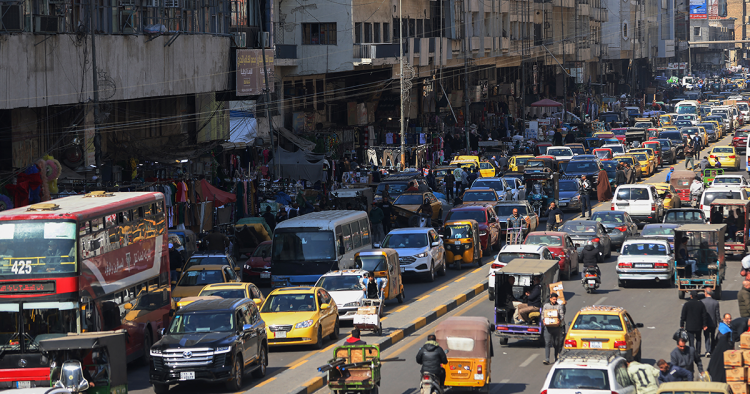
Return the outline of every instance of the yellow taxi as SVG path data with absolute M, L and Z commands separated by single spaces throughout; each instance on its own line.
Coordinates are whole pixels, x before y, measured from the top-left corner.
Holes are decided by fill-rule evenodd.
M 725 134 L 724 132 L 724 128 L 722 123 L 718 121 L 714 120 L 705 120 L 704 123 L 712 123 L 716 125 L 715 128 L 717 131 L 718 138 L 723 138 L 721 137 Z
M 648 156 L 649 160 L 653 162 L 655 166 L 655 168 L 661 165 L 661 158 L 658 156 L 653 148 L 647 148 L 643 147 L 645 148 L 640 148 L 632 149 L 628 152 L 633 151 L 634 153 L 641 152 L 645 152 Z
M 624 162 L 628 164 L 633 171 L 635 171 L 635 180 L 640 181 L 644 175 L 643 169 L 635 156 L 627 154 L 620 154 L 614 156 L 613 160 L 620 162 Z
M 662 200 L 665 210 L 670 209 L 681 208 L 681 201 L 679 197 L 679 194 L 676 190 L 671 184 L 663 182 L 657 183 L 648 183 L 656 188 L 657 193 Z
M 260 313 L 266 324 L 269 345 L 273 346 L 309 344 L 314 346 L 318 349 L 322 349 L 324 344 L 323 338 L 327 336 L 336 341 L 339 336 L 339 322 L 337 306 L 328 292 L 320 287 L 292 287 L 275 289 L 271 292 L 261 306 Z
M 636 323 L 624 308 L 616 306 L 595 305 L 582 308 L 576 315 L 565 337 L 564 344 L 565 349 L 577 349 L 618 350 L 624 356 L 630 356 L 638 362 L 641 358 L 641 350 L 642 338 L 638 328 L 643 327 L 643 323 Z
M 737 171 L 740 169 L 740 161 L 739 156 L 733 146 L 719 146 L 711 149 L 709 153 L 709 161 L 712 165 L 718 160 L 721 164 L 722 169 L 726 169 L 731 168 Z
M 666 114 L 664 115 L 660 115 L 659 119 L 661 127 L 665 127 L 666 126 L 671 125 L 672 121 L 672 115 L 670 114 Z
M 508 165 L 510 172 L 519 172 L 519 166 L 523 167 L 528 160 L 529 159 L 536 157 L 532 155 L 515 155 L 510 158 Z
M 495 177 L 496 173 L 496 168 L 493 164 L 488 161 L 483 161 L 479 163 L 479 171 L 480 177 L 486 177 L 490 178 Z
M 642 176 L 647 177 L 652 175 L 655 171 L 655 167 L 645 152 L 633 152 L 629 151 L 628 154 L 633 157 L 637 160 L 641 168 Z
M 195 297 L 186 297 L 177 302 L 177 307 L 180 308 L 205 297 L 230 298 L 246 298 L 253 299 L 256 305 L 261 305 L 265 298 L 257 286 L 251 283 L 242 283 L 231 282 L 227 283 L 217 283 L 208 285 L 202 288 L 198 295 Z
M 210 284 L 236 282 L 242 282 L 233 269 L 227 265 L 201 265 L 188 268 L 188 270 L 184 272 L 176 283 L 176 287 L 172 291 L 172 298 L 177 304 L 182 298 L 198 296 L 205 286 Z
M 675 131 L 680 129 L 676 126 L 668 125 L 661 128 L 664 130 L 671 130 Z

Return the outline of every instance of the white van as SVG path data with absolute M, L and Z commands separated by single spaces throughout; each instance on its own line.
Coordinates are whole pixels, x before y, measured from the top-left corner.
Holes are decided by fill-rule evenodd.
M 611 210 L 615 210 L 627 212 L 635 221 L 646 221 L 660 224 L 665 213 L 663 203 L 654 186 L 645 184 L 629 184 L 618 186 L 614 194 L 611 204 Z
M 710 187 L 705 190 L 701 198 L 700 204 L 700 208 L 708 219 L 710 216 L 710 206 L 713 201 L 717 199 L 728 199 L 747 200 L 748 196 L 747 192 L 744 188 L 734 187 Z

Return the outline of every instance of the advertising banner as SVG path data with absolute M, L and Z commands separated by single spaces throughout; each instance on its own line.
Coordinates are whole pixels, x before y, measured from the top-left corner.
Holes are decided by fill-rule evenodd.
M 706 0 L 690 0 L 690 19 L 707 19 L 707 5 Z
M 264 68 L 263 59 L 261 49 L 237 49 L 237 55 L 236 78 L 236 96 L 250 96 L 262 94 L 265 88 L 265 80 L 263 76 Z M 274 49 L 266 49 L 266 67 L 268 70 L 270 94 L 274 91 Z

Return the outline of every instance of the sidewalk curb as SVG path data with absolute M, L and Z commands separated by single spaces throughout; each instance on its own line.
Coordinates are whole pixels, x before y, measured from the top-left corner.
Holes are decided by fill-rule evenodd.
M 379 345 L 381 352 L 387 349 L 406 338 L 413 333 L 476 297 L 488 288 L 488 282 L 485 281 L 460 294 L 446 304 L 438 306 L 425 315 L 420 316 L 406 327 L 395 329 L 389 334 L 374 344 Z M 304 383 L 299 387 L 286 394 L 310 394 L 327 385 L 327 375 L 323 374 Z

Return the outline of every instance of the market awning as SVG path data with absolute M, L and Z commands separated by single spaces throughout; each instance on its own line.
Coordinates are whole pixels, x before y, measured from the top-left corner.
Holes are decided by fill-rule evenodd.
M 301 149 L 309 152 L 313 151 L 316 145 L 314 142 L 305 139 L 297 136 L 293 133 L 287 129 L 283 127 L 278 127 L 276 130 L 278 134 L 282 136 L 288 140 Z
M 199 186 L 196 191 L 198 195 L 201 202 L 208 201 L 213 201 L 215 207 L 219 207 L 232 202 L 236 202 L 236 196 L 235 194 L 223 191 L 213 186 L 207 181 L 204 179 L 202 179 Z
M 534 102 L 529 106 L 533 107 L 558 107 L 562 106 L 562 104 L 558 102 L 548 99 L 545 99 Z
M 252 145 L 257 137 L 258 133 L 258 125 L 257 120 L 252 113 L 244 111 L 230 111 L 230 133 L 229 142 L 236 144 L 245 144 Z

